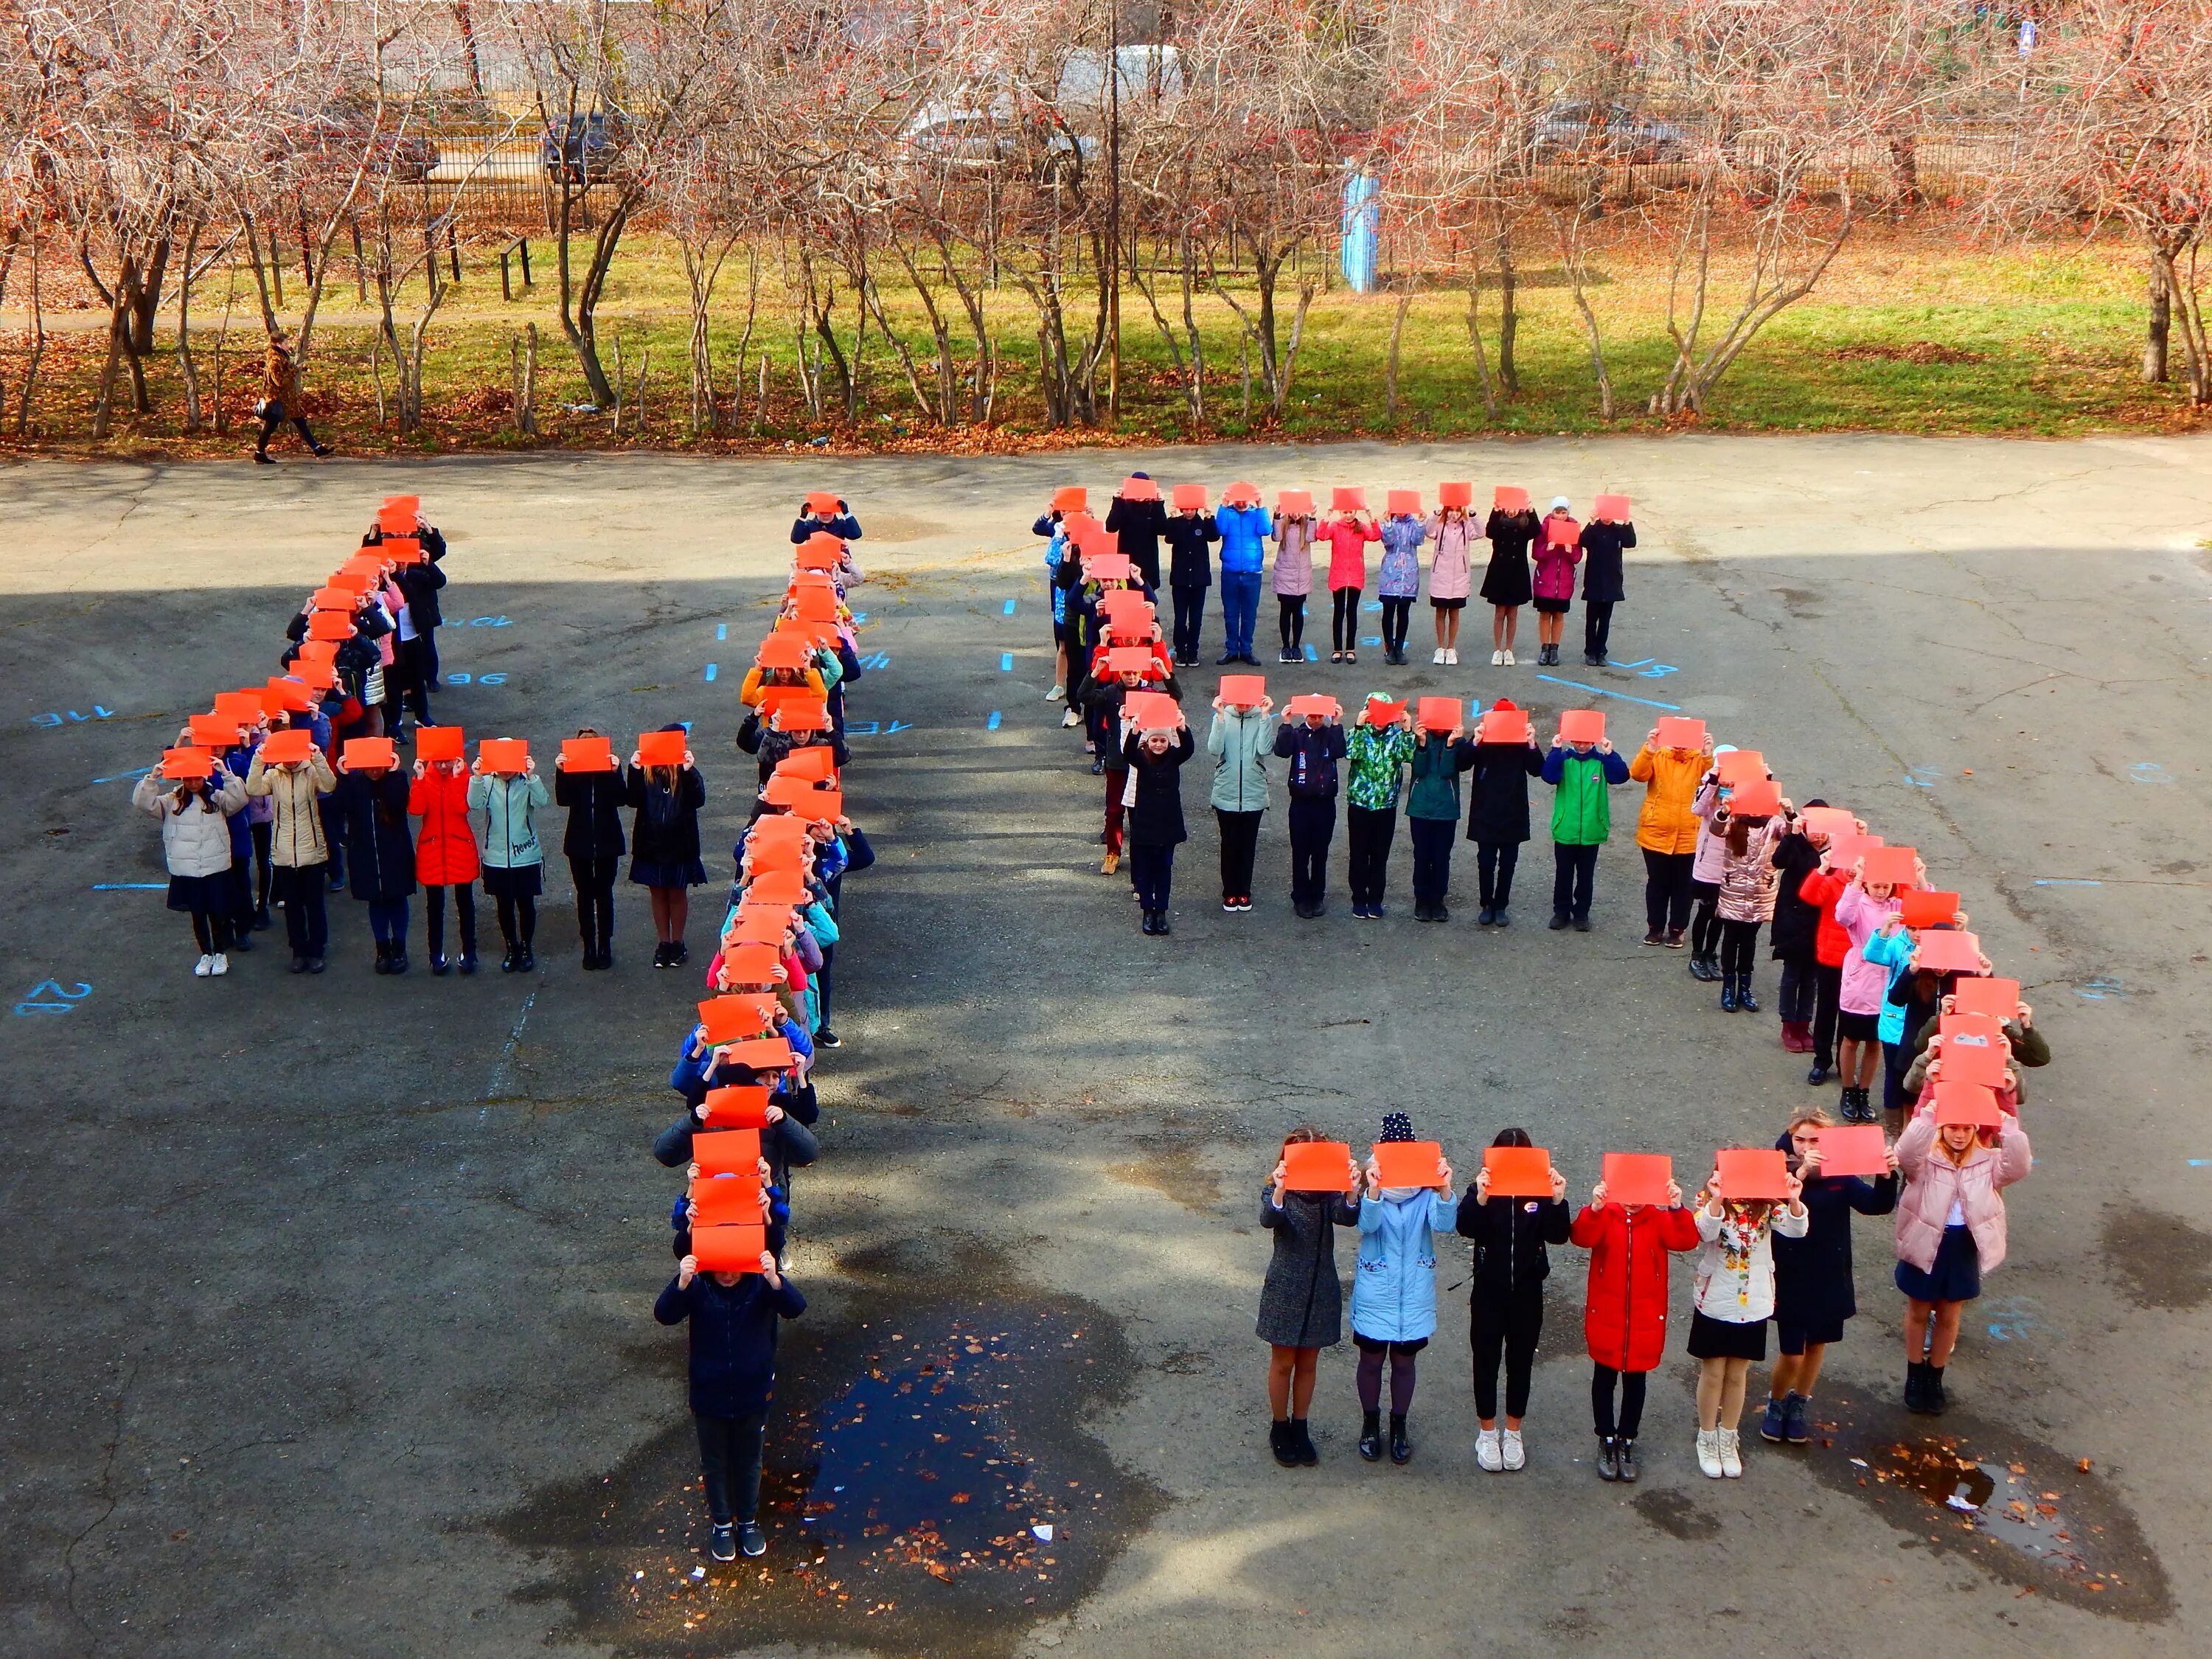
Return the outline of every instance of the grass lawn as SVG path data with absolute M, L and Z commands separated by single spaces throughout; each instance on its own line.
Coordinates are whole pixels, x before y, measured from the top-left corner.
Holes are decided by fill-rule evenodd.
M 1813 295 L 1771 322 L 1723 380 L 1699 426 L 1728 432 L 1867 430 L 2050 435 L 2188 428 L 2203 422 L 2175 386 L 2145 386 L 2137 374 L 2144 316 L 2144 264 L 2134 247 L 2115 240 L 2062 247 L 1974 245 L 1936 228 L 1862 228 Z M 473 259 L 429 331 L 424 430 L 406 438 L 377 422 L 367 314 L 357 304 L 349 263 L 341 257 L 318 325 L 307 384 L 324 434 L 349 453 L 624 445 L 739 450 L 821 442 L 833 448 L 1007 450 L 1109 441 L 1102 431 L 1047 429 L 1038 398 L 1035 313 L 1011 283 L 987 297 L 1002 366 L 994 428 L 945 433 L 924 420 L 892 356 L 871 325 L 860 420 L 849 426 L 809 418 L 794 376 L 793 321 L 766 251 L 753 349 L 769 351 L 773 374 L 767 420 L 757 427 L 749 364 L 740 434 L 696 440 L 688 430 L 687 305 L 678 252 L 665 239 L 636 236 L 617 258 L 599 317 L 603 357 L 617 337 L 630 369 L 650 351 L 641 431 L 632 410 L 617 441 L 606 415 L 573 412 L 588 396 L 559 329 L 550 246 L 532 242 L 536 285 L 511 306 L 500 301 L 495 264 Z M 1214 437 L 1455 436 L 1662 429 L 1644 407 L 1672 361 L 1665 330 L 1666 259 L 1656 246 L 1626 240 L 1600 250 L 1592 295 L 1616 392 L 1618 418 L 1601 421 L 1585 336 L 1560 270 L 1528 244 L 1521 258 L 1520 391 L 1486 421 L 1466 331 L 1464 289 L 1433 286 L 1417 295 L 1406 320 L 1396 419 L 1384 422 L 1384 381 L 1395 296 L 1353 295 L 1335 285 L 1314 301 L 1285 420 L 1268 421 L 1256 386 L 1250 423 L 1242 410 L 1236 319 L 1218 298 L 1199 302 L 1208 363 L 1206 424 L 1188 426 L 1179 384 L 1141 295 L 1125 292 L 1121 441 Z M 85 437 L 103 343 L 97 314 L 52 324 L 29 440 L 0 439 L 0 447 L 119 455 L 235 453 L 258 388 L 251 305 L 241 294 L 233 313 L 223 392 L 231 433 L 184 434 L 171 309 L 149 374 L 155 414 L 123 422 L 105 445 Z M 512 433 L 508 344 L 532 319 L 540 330 L 537 439 Z M 713 335 L 720 388 L 726 400 L 744 307 L 744 270 L 734 261 L 717 294 Z M 886 307 L 925 365 L 930 356 L 921 307 L 887 259 L 879 278 Z M 195 293 L 194 336 L 204 380 L 228 278 L 213 275 Z M 24 364 L 24 334 L 13 311 L 0 340 L 0 389 L 11 415 Z M 1494 364 L 1497 296 L 1485 289 L 1483 324 Z M 1731 292 L 1723 271 L 1709 310 L 1721 312 Z M 1296 285 L 1285 277 L 1282 325 L 1286 336 Z M 842 338 L 850 343 L 853 313 L 841 302 Z

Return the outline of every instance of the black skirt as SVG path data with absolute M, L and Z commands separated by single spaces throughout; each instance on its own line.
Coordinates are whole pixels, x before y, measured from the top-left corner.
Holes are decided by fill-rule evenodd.
M 1972 1301 L 1981 1294 L 1978 1249 L 1970 1226 L 1947 1226 L 1929 1271 L 1925 1273 L 1901 1259 L 1894 1269 L 1894 1281 L 1899 1291 L 1911 1300 L 1927 1303 Z
M 634 884 L 653 888 L 685 888 L 705 884 L 708 878 L 702 862 L 696 859 L 684 862 L 664 862 L 633 858 L 629 879 Z
M 1433 610 L 1440 611 L 1462 610 L 1468 602 L 1463 598 L 1453 598 L 1439 599 L 1432 597 L 1430 601 Z
M 495 899 L 535 898 L 542 893 L 542 864 L 533 863 L 510 867 L 498 867 L 486 864 L 481 870 L 482 881 L 487 896 Z
M 1531 567 L 1525 554 L 1492 554 L 1480 590 L 1481 599 L 1495 606 L 1513 607 L 1528 604 L 1533 595 Z
M 1699 1311 L 1694 1311 L 1686 1350 L 1690 1356 L 1702 1359 L 1718 1358 L 1763 1361 L 1766 1356 L 1768 1322 L 1764 1320 L 1738 1323 L 1717 1320 Z
M 227 871 L 208 876 L 170 875 L 166 905 L 169 910 L 181 912 L 229 913 L 234 908 L 234 892 L 232 872 Z
M 1534 600 L 1534 607 L 1540 614 L 1565 614 L 1571 609 L 1571 600 L 1565 599 L 1538 598 Z

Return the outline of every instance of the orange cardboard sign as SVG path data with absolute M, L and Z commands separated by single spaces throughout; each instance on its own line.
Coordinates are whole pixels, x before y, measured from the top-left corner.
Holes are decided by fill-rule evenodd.
M 1800 819 L 1808 832 L 1832 837 L 1839 834 L 1856 834 L 1856 820 L 1848 810 L 1832 807 L 1806 807 L 1800 811 Z
M 756 663 L 763 669 L 779 671 L 799 671 L 808 667 L 813 654 L 807 640 L 794 634 L 773 632 L 763 639 L 756 653 Z
M 1532 730 L 1526 711 L 1502 702 L 1483 714 L 1480 727 L 1480 741 L 1484 744 L 1505 744 L 1525 746 L 1531 738 Z
M 1133 477 L 1124 479 L 1116 494 L 1122 499 L 1133 501 L 1158 501 L 1160 494 L 1157 482 L 1148 477 Z
M 1158 660 L 1148 647 L 1141 646 L 1110 647 L 1106 654 L 1106 666 L 1109 673 L 1117 676 L 1126 674 L 1146 675 Z
M 1370 1152 L 1382 1188 L 1437 1188 L 1442 1180 L 1438 1166 L 1443 1156 L 1440 1144 L 1434 1141 L 1389 1141 L 1373 1143 Z
M 819 745 L 793 750 L 775 767 L 772 777 L 794 777 L 810 782 L 834 781 L 838 775 L 833 750 Z
M 1733 787 L 1745 782 L 1764 778 L 1768 771 L 1761 751 L 1739 748 L 1717 756 L 1714 767 L 1720 783 Z
M 327 585 L 349 592 L 356 596 L 356 602 L 377 584 L 375 568 L 358 569 L 347 565 L 331 573 Z
M 1916 929 L 1950 927 L 1959 908 L 1960 894 L 1934 890 L 1910 889 L 1899 895 L 1900 901 L 1899 915 L 1906 927 Z
M 482 771 L 493 774 L 521 774 L 530 758 L 527 740 L 514 738 L 481 739 L 478 744 L 478 759 Z
M 691 1219 L 694 1231 L 729 1226 L 762 1226 L 760 1202 L 763 1189 L 757 1176 L 733 1175 L 704 1179 L 693 1184 L 688 1195 L 696 1212 Z
M 834 517 L 841 509 L 842 502 L 837 492 L 828 490 L 809 491 L 804 500 L 809 515 L 819 518 Z
M 808 893 L 804 876 L 797 870 L 764 870 L 758 872 L 745 888 L 748 902 L 780 902 L 798 905 L 808 902 Z
M 422 762 L 443 762 L 459 761 L 465 757 L 465 736 L 463 728 L 457 726 L 418 726 L 416 733 L 416 757 Z
M 740 994 L 708 998 L 697 1003 L 698 1024 L 709 1047 L 715 1047 L 750 1038 L 774 1028 L 779 1007 L 773 998 Z
M 1109 618 L 1107 629 L 1107 643 L 1110 646 L 1141 645 L 1149 647 L 1152 638 L 1153 625 L 1148 612 L 1142 620 L 1129 618 L 1119 621 Z
M 425 562 L 426 557 L 418 538 L 407 535 L 386 535 L 379 544 L 380 550 L 400 564 L 410 565 Z
M 724 953 L 721 963 L 721 976 L 731 986 L 759 986 L 775 984 L 781 954 L 772 946 L 742 945 Z
M 1656 723 L 1656 742 L 1658 748 L 1701 752 L 1707 739 L 1707 730 L 1704 720 L 1693 717 L 1663 715 Z
M 1592 513 L 1594 520 L 1624 524 L 1630 522 L 1632 518 L 1632 504 L 1630 496 L 1619 494 L 1600 494 L 1595 499 Z
M 611 740 L 604 737 L 580 737 L 563 740 L 561 746 L 562 770 L 578 774 L 614 771 L 617 768 L 611 748 Z
M 264 686 L 256 695 L 263 718 L 272 720 L 292 711 L 294 705 L 288 692 L 277 690 L 274 684 Z M 304 686 L 294 686 L 290 689 L 304 695 Z
M 264 712 L 259 689 L 256 689 L 217 693 L 211 702 L 216 714 L 236 720 L 242 727 L 252 726 L 261 719 Z
M 1172 487 L 1172 505 L 1176 512 L 1203 511 L 1208 503 L 1205 485 L 1194 483 L 1179 483 Z
M 1231 482 L 1223 491 L 1223 500 L 1225 504 L 1237 507 L 1255 506 L 1261 502 L 1261 496 L 1257 486 L 1248 482 Z
M 393 739 L 380 737 L 362 737 L 345 739 L 341 753 L 341 768 L 349 772 L 380 769 L 388 769 L 398 764 Z
M 1418 700 L 1417 724 L 1425 732 L 1448 732 L 1461 726 L 1463 720 L 1463 705 L 1460 698 L 1424 696 Z
M 1911 848 L 1883 846 L 1868 851 L 1864 855 L 1862 879 L 1869 884 L 1887 884 L 1898 886 L 1908 885 L 1918 879 L 1917 850 Z
M 830 731 L 831 723 L 824 700 L 818 696 L 784 701 L 775 709 L 774 720 L 776 729 L 787 732 Z
M 307 685 L 302 682 L 283 677 L 272 677 L 265 683 L 265 690 L 281 698 L 282 707 L 287 712 L 310 712 L 314 706 L 315 698 Z
M 295 663 L 294 671 L 302 684 L 312 692 L 320 694 L 331 690 L 336 686 L 337 674 L 335 668 L 327 659 L 319 660 L 308 659 L 303 650 L 300 661 Z
M 1365 510 L 1367 503 L 1364 487 L 1352 486 L 1339 486 L 1332 489 L 1331 511 L 1340 514 Z
M 1607 1152 L 1603 1156 L 1601 1177 L 1608 1202 L 1626 1206 L 1666 1206 L 1669 1201 L 1668 1188 L 1673 1180 L 1671 1157 L 1664 1154 Z
M 1286 718 L 1303 719 L 1311 715 L 1318 715 L 1330 720 L 1340 719 L 1341 708 L 1336 699 L 1325 694 L 1311 693 L 1292 696 L 1285 709 Z
M 1770 779 L 1760 778 L 1748 781 L 1733 788 L 1728 805 L 1731 815 L 1747 818 L 1771 817 L 1781 811 L 1783 799 L 1779 786 Z
M 1084 557 L 1082 566 L 1083 577 L 1086 581 L 1109 582 L 1124 582 L 1131 580 L 1134 568 L 1127 556 L 1116 552 L 1091 554 Z
M 695 1228 L 691 1234 L 692 1253 L 699 1272 L 759 1273 L 762 1256 L 767 1254 L 766 1232 L 763 1226 L 732 1224 Z
M 351 638 L 356 631 L 350 611 L 317 610 L 308 617 L 307 637 L 313 640 L 342 642 Z
M 1277 512 L 1285 518 L 1311 518 L 1315 512 L 1314 496 L 1309 489 L 1285 489 L 1279 492 L 1277 501 Z
M 789 598 L 794 617 L 803 622 L 835 626 L 838 615 L 838 603 L 833 588 L 809 586 L 793 591 Z
M 309 762 L 314 748 L 312 735 L 307 729 L 287 729 L 271 734 L 259 745 L 258 757 L 266 765 L 296 764 Z
M 1407 705 L 1406 700 L 1393 700 L 1371 695 L 1362 707 L 1359 720 L 1362 724 L 1376 726 L 1393 725 L 1404 716 Z
M 1419 517 L 1423 511 L 1420 492 L 1416 489 L 1391 489 L 1387 492 L 1386 509 L 1388 515 Z
M 165 779 L 176 781 L 204 779 L 211 775 L 216 757 L 210 750 L 199 748 L 182 747 L 165 749 L 160 770 Z
M 1284 1148 L 1282 1160 L 1285 1166 L 1285 1188 L 1289 1191 L 1332 1193 L 1346 1193 L 1352 1187 L 1349 1146 L 1345 1143 L 1324 1140 L 1292 1143 Z
M 1522 487 L 1501 485 L 1495 487 L 1493 494 L 1493 510 L 1505 514 L 1516 514 L 1528 511 L 1530 505 L 1528 492 Z
M 193 746 L 226 750 L 237 744 L 240 736 L 239 724 L 235 720 L 215 714 L 191 715 L 187 723 Z
M 1064 515 L 1087 512 L 1087 489 L 1085 486 L 1070 485 L 1056 488 L 1052 497 L 1052 508 Z
M 794 1052 L 787 1038 L 778 1035 L 753 1036 L 724 1046 L 723 1053 L 725 1060 L 759 1073 L 788 1071 L 796 1062 Z
M 1441 482 L 1437 487 L 1437 498 L 1440 507 L 1466 509 L 1471 506 L 1474 497 L 1474 489 L 1471 481 Z
M 1828 850 L 1830 868 L 1849 872 L 1863 854 L 1885 844 L 1881 837 L 1860 833 L 1854 827 L 1831 834 Z
M 786 805 L 792 814 L 810 823 L 833 823 L 844 815 L 842 793 L 839 789 L 805 786 Z
M 1547 1150 L 1541 1147 L 1493 1146 L 1485 1149 L 1484 1167 L 1488 1177 L 1486 1190 L 1489 1197 L 1545 1198 L 1552 1197 L 1551 1163 Z
M 705 1097 L 706 1115 L 702 1121 L 705 1127 L 718 1129 L 741 1128 L 761 1129 L 768 1125 L 766 1112 L 771 1091 L 767 1085 L 724 1086 L 708 1089 Z
M 1605 716 L 1601 712 L 1589 709 L 1563 710 L 1559 716 L 1559 729 L 1561 738 L 1568 744 L 1583 743 L 1595 744 L 1605 738 Z
M 2008 1053 L 1995 1046 L 1956 1042 L 1947 1038 L 1940 1054 L 1942 1083 L 1974 1084 L 1996 1091 L 2008 1083 Z
M 1888 1174 L 1887 1140 L 1880 1125 L 1845 1125 L 1824 1127 L 1818 1132 L 1819 1162 L 1818 1175 L 1826 1177 L 1878 1177 Z
M 1977 933 L 1947 928 L 1930 928 L 1917 934 L 1913 957 L 1914 966 L 1919 970 L 1941 974 L 1980 975 L 1982 952 Z
M 313 591 L 310 597 L 310 606 L 316 610 L 336 611 L 349 613 L 356 607 L 357 592 L 350 588 L 326 585 Z
M 1969 1124 L 1983 1127 L 2001 1127 L 2004 1117 L 1993 1090 L 1987 1085 L 1955 1080 L 1948 1076 L 1939 1080 L 1935 1088 L 1936 1122 L 1939 1127 L 1957 1124 Z
M 1953 1044 L 1969 1047 L 1994 1048 L 2006 1042 L 1999 1020 L 1987 1013 L 1952 1012 L 1939 1014 L 1937 1034 L 1945 1042 L 1947 1054 Z
M 1176 728 L 1181 711 L 1172 697 L 1163 692 L 1133 690 L 1124 694 L 1122 714 L 1139 732 Z
M 831 538 L 812 538 L 798 548 L 793 556 L 796 568 L 801 571 L 834 571 L 841 562 L 842 551 Z M 821 544 L 826 541 L 831 544 Z
M 1788 1171 L 1785 1154 L 1779 1150 L 1769 1148 L 1736 1148 L 1719 1151 L 1716 1156 L 1720 1195 L 1726 1200 L 1781 1200 L 1786 1196 Z
M 335 656 L 339 647 L 337 642 L 310 639 L 299 645 L 296 662 L 334 670 Z
M 1985 976 L 1963 978 L 1954 985 L 1951 996 L 1953 1012 L 1959 1014 L 1984 1014 L 2001 1023 L 2016 1019 L 2021 985 L 2017 979 Z
M 726 945 L 763 944 L 781 948 L 790 927 L 791 913 L 789 907 L 744 905 L 722 934 Z
M 1219 682 L 1218 695 L 1224 702 L 1233 708 L 1249 709 L 1256 708 L 1265 696 L 1265 682 L 1263 675 L 1224 675 Z
M 682 731 L 673 732 L 655 731 L 639 734 L 636 741 L 637 751 L 644 766 L 650 768 L 659 767 L 670 768 L 681 766 L 689 746 L 689 733 Z

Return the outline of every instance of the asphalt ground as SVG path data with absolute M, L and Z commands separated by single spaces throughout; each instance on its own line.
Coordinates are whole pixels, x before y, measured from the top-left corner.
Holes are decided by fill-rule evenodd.
M 1281 1129 L 1304 1120 L 1360 1142 L 1396 1107 L 1471 1169 L 1497 1127 L 1523 1123 L 1584 1193 L 1604 1152 L 1764 1143 L 1808 1092 L 1766 1014 L 1724 1016 L 1674 953 L 1644 951 L 1632 787 L 1619 791 L 1589 935 L 1541 928 L 1549 859 L 1532 844 L 1510 931 L 1478 933 L 1464 847 L 1449 927 L 1412 923 L 1401 833 L 1385 922 L 1349 917 L 1340 834 L 1329 916 L 1292 917 L 1279 810 L 1262 835 L 1258 909 L 1221 914 L 1200 772 L 1190 774 L 1172 939 L 1141 938 L 1126 882 L 1097 874 L 1098 786 L 1051 704 L 1047 597 L 1029 521 L 1057 483 L 1112 483 L 1130 457 L 711 462 L 582 458 L 145 469 L 22 465 L 1 473 L 0 757 L 27 799 L 0 852 L 9 971 L 0 1195 L 0 1649 L 12 1654 L 1008 1653 L 1626 1652 L 1676 1639 L 1811 1655 L 1917 1641 L 1958 1656 L 2192 1651 L 2212 1597 L 2199 1413 L 2212 1322 L 2212 1131 L 2205 1129 L 2207 711 L 2212 442 L 2138 439 L 2069 445 L 1826 438 L 1147 453 L 1156 475 L 1285 485 L 1524 482 L 1539 496 L 1628 489 L 1641 532 L 1607 672 L 1529 667 L 1268 666 L 1273 690 L 1440 692 L 1605 710 L 1625 740 L 1672 704 L 1924 854 L 2036 1007 L 2056 1056 L 2031 1087 L 2036 1176 L 2010 1194 L 2011 1256 L 1972 1313 L 1940 1426 L 1902 1415 L 1887 1225 L 1859 1227 L 1860 1317 L 1830 1361 L 1811 1449 L 1750 1449 L 1742 1481 L 1706 1482 L 1692 1458 L 1691 1362 L 1674 1352 L 1653 1380 L 1639 1487 L 1595 1480 L 1579 1322 L 1583 1254 L 1559 1250 L 1522 1474 L 1485 1476 L 1473 1462 L 1461 1249 L 1446 1247 L 1407 1468 L 1359 1462 L 1348 1346 L 1322 1361 L 1314 1472 L 1271 1463 L 1254 1313 L 1267 1249 L 1252 1212 Z M 193 980 L 188 928 L 162 908 L 156 829 L 127 808 L 131 778 L 210 693 L 271 672 L 283 621 L 391 490 L 419 490 L 452 541 L 441 715 L 483 736 L 696 722 L 714 844 L 732 838 L 752 763 L 732 750 L 738 678 L 781 582 L 792 504 L 825 483 L 851 497 L 869 533 L 849 799 L 882 860 L 848 882 L 819 1164 L 797 1177 L 794 1274 L 812 1305 L 787 1334 L 762 1565 L 704 1571 L 677 1334 L 653 1325 L 676 1183 L 646 1150 L 675 1109 L 665 1073 L 697 985 L 649 969 L 645 905 L 620 895 L 616 973 L 579 971 L 564 869 L 550 866 L 535 975 L 437 980 L 411 976 L 375 978 L 362 907 L 333 894 L 331 972 L 289 977 L 276 933 L 218 982 Z

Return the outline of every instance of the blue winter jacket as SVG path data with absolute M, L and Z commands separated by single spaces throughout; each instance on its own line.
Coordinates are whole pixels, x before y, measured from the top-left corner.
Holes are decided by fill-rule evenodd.
M 1415 1341 L 1431 1337 L 1437 1328 L 1434 1233 L 1453 1233 L 1459 1204 L 1425 1188 L 1402 1200 L 1363 1197 L 1359 1207 L 1360 1243 L 1352 1291 L 1351 1318 L 1354 1334 L 1377 1341 Z
M 1238 507 L 1224 505 L 1215 512 L 1214 521 L 1220 536 L 1219 564 L 1223 573 L 1259 574 L 1263 568 L 1265 559 L 1264 542 L 1271 527 L 1271 518 L 1264 508 L 1255 506 Z
M 772 1395 L 779 1322 L 802 1315 L 807 1304 L 796 1286 L 784 1278 L 773 1288 L 759 1274 L 747 1274 L 726 1288 L 702 1273 L 684 1287 L 673 1278 L 657 1299 L 653 1316 L 664 1326 L 690 1322 L 690 1400 L 694 1413 L 711 1418 L 735 1418 L 763 1410 Z
M 1860 950 L 1864 961 L 1887 969 L 1884 995 L 1881 1002 L 1878 1031 L 1879 1040 L 1885 1045 L 1898 1045 L 1905 1042 L 1905 1006 L 1891 999 L 1888 993 L 1907 970 L 1914 944 L 1910 930 L 1900 929 L 1893 936 L 1885 939 L 1879 933 L 1869 938 Z

